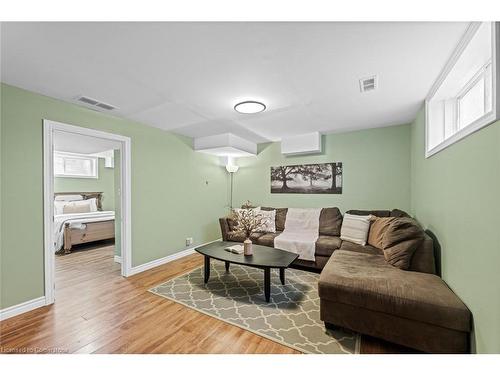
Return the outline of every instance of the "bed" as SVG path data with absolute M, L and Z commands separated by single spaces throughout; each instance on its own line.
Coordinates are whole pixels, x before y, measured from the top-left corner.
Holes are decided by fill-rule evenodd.
M 54 193 L 54 204 L 55 208 L 54 217 L 54 246 L 56 254 L 69 254 L 74 245 L 88 243 L 115 238 L 115 211 L 103 211 L 102 206 L 103 192 L 65 192 L 65 193 Z M 81 205 L 92 208 L 88 211 L 79 209 Z

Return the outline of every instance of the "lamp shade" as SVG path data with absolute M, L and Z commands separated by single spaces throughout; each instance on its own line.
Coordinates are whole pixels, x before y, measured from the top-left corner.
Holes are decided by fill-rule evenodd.
M 239 167 L 235 165 L 231 164 L 227 164 L 226 166 L 226 170 L 230 173 L 234 173 L 238 171 Z

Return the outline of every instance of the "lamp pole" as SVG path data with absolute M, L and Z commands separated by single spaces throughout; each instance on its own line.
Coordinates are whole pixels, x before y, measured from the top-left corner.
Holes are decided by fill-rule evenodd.
M 230 172 L 230 209 L 232 212 L 233 208 L 233 178 L 234 172 Z
M 232 158 L 228 156 L 227 158 L 226 167 L 227 172 L 229 172 L 230 176 L 230 209 L 232 212 L 233 208 L 233 177 L 234 173 L 238 171 L 239 167 L 233 164 L 233 162 Z

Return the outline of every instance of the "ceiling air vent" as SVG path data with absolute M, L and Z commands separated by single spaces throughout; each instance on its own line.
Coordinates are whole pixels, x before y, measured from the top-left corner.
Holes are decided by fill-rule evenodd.
M 115 107 L 111 105 L 104 103 L 99 103 L 95 105 L 97 106 L 104 109 L 108 110 L 112 110 L 116 108 Z
M 86 97 L 82 96 L 77 99 L 77 100 L 90 105 L 95 105 L 99 103 L 99 102 L 93 99 Z
M 369 77 L 363 78 L 359 80 L 360 84 L 360 91 L 363 92 L 372 91 L 376 89 L 378 85 L 378 80 L 377 75 Z
M 77 101 L 79 101 L 88 105 L 101 108 L 102 109 L 109 110 L 113 110 L 117 108 L 111 105 L 86 96 L 79 96 L 81 97 L 77 97 Z

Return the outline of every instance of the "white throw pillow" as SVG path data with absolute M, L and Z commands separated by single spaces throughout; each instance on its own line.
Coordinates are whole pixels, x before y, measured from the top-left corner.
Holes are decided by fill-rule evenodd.
M 276 214 L 276 210 L 266 211 L 262 210 L 258 210 L 258 214 L 262 215 L 265 221 L 258 229 L 257 232 L 271 233 L 275 233 L 276 232 L 275 219 Z
M 345 214 L 343 220 L 341 230 L 341 234 L 340 239 L 351 242 L 365 246 L 366 244 L 367 238 L 369 231 L 372 215 L 364 216 Z

